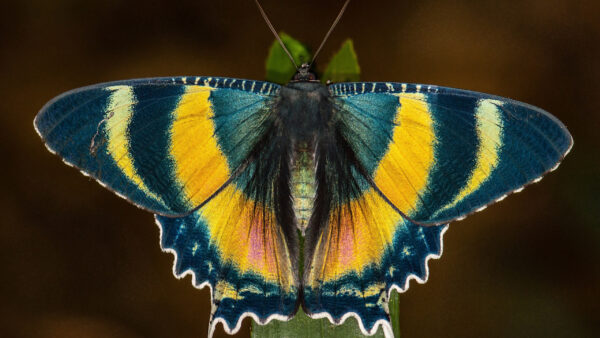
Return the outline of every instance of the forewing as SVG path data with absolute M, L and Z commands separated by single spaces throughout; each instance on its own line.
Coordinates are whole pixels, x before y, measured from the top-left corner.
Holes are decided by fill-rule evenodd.
M 413 221 L 426 225 L 443 224 L 475 212 L 532 182 L 536 182 L 546 173 L 554 169 L 571 148 L 573 141 L 565 126 L 553 116 L 539 108 L 509 99 L 480 93 L 441 87 L 393 83 L 342 83 L 329 86 L 337 109 L 337 122 L 343 137 L 347 139 L 360 164 L 368 174 L 374 185 L 392 205 Z
M 108 83 L 77 89 L 58 96 L 43 107 L 33 123 L 50 151 L 62 157 L 66 163 L 76 167 L 108 188 L 140 207 L 157 214 L 172 216 L 184 216 L 205 203 L 229 182 L 250 159 L 250 153 L 269 127 L 270 111 L 269 106 L 280 86 L 268 83 L 224 78 L 183 77 L 143 79 Z

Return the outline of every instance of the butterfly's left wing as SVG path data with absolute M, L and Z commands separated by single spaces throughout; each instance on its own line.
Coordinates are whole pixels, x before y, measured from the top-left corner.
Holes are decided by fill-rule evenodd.
M 177 77 L 140 79 L 98 84 L 69 91 L 48 102 L 35 118 L 34 126 L 50 151 L 62 157 L 66 163 L 79 169 L 82 173 L 95 179 L 101 184 L 139 207 L 154 213 L 169 216 L 185 216 L 210 199 L 235 176 L 252 156 L 251 152 L 271 126 L 269 104 L 276 96 L 279 86 L 271 83 L 237 79 L 210 77 Z
M 176 255 L 174 272 L 177 277 L 192 274 L 195 287 L 210 286 L 213 304 L 209 336 L 218 323 L 223 323 L 226 331 L 232 334 L 240 328 L 242 319 L 248 316 L 263 324 L 274 318 L 287 319 L 296 311 L 298 287 L 296 274 L 297 242 L 289 198 L 287 149 L 277 130 L 271 105 L 277 98 L 278 84 L 238 79 L 207 77 L 181 77 L 132 80 L 95 85 L 67 92 L 48 103 L 35 119 L 35 126 L 49 150 L 134 204 L 161 216 L 155 216 L 161 230 L 161 247 Z

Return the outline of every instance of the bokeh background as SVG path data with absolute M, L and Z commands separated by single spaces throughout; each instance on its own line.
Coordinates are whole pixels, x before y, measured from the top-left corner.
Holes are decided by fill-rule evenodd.
M 68 89 L 110 80 L 171 75 L 214 75 L 262 80 L 267 49 L 273 39 L 252 1 L 198 1 L 39 0 L 35 1 L 3 1 L 0 7 L 0 136 L 2 190 L 0 204 L 0 337 L 205 337 L 210 307 L 208 289 L 195 290 L 188 279 L 176 280 L 171 274 L 172 256 L 161 252 L 152 216 L 126 203 L 47 152 L 32 127 L 33 117 L 46 101 Z M 565 123 L 575 138 L 575 146 L 560 168 L 537 184 L 461 222 L 452 224 L 445 237 L 443 259 L 430 261 L 430 279 L 424 286 L 413 282 L 408 292 L 400 296 L 402 337 L 597 337 L 600 331 L 600 1 L 539 0 L 513 1 L 419 1 L 353 1 L 319 58 L 323 66 L 346 37 L 354 40 L 364 80 L 413 82 L 458 87 L 506 96 L 545 108 Z M 275 26 L 316 48 L 343 1 L 262 1 Z M 248 319 L 238 337 L 249 336 Z M 225 335 L 219 326 L 216 336 Z

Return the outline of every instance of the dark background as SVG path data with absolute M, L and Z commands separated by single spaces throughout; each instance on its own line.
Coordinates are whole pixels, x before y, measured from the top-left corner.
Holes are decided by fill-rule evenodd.
M 0 6 L 0 136 L 2 191 L 0 195 L 0 337 L 204 337 L 208 329 L 209 291 L 193 289 L 189 278 L 177 281 L 171 274 L 172 256 L 159 251 L 158 232 L 151 215 L 135 208 L 67 166 L 45 149 L 32 126 L 33 117 L 46 101 L 66 90 L 99 82 L 130 78 L 177 75 L 212 75 L 262 80 L 267 49 L 273 38 L 251 1 L 122 1 L 41 0 L 3 2 Z M 575 138 L 575 147 L 558 170 L 519 194 L 451 226 L 445 237 L 443 259 L 430 261 L 430 279 L 424 286 L 412 282 L 409 291 L 400 297 L 402 337 L 593 337 L 600 333 L 600 131 L 600 6 L 598 1 L 353 1 L 318 60 L 324 65 L 346 37 L 354 39 L 364 81 L 392 81 L 444 85 L 503 95 L 545 108 L 565 123 Z M 275 26 L 314 47 L 319 43 L 343 1 L 263 1 Z M 248 336 L 249 320 L 238 336 Z M 220 326 L 216 335 L 225 335 Z

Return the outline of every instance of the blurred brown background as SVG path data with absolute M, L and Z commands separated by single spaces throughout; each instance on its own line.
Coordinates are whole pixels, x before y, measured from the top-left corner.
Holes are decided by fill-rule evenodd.
M 46 101 L 68 89 L 110 80 L 171 75 L 210 75 L 262 79 L 267 48 L 273 39 L 252 1 L 121 1 L 40 0 L 3 2 L 0 6 L 0 121 L 3 191 L 0 195 L 0 337 L 203 337 L 207 333 L 210 291 L 193 289 L 189 279 L 177 280 L 171 275 L 172 255 L 161 253 L 152 216 L 132 206 L 67 166 L 44 149 L 32 126 L 33 117 Z M 575 146 L 560 168 L 539 183 L 480 213 L 452 225 L 445 238 L 443 259 L 430 262 L 430 279 L 424 286 L 412 282 L 410 290 L 401 296 L 401 329 L 404 337 L 597 337 L 600 331 L 600 104 L 600 6 L 598 1 L 424 1 L 353 1 L 319 58 L 323 66 L 347 36 L 354 39 L 364 80 L 413 82 L 457 87 L 503 95 L 545 108 L 564 122 L 574 136 Z M 264 1 L 263 5 L 276 27 L 315 47 L 321 40 L 343 1 Z M 249 321 L 237 336 L 248 336 Z

